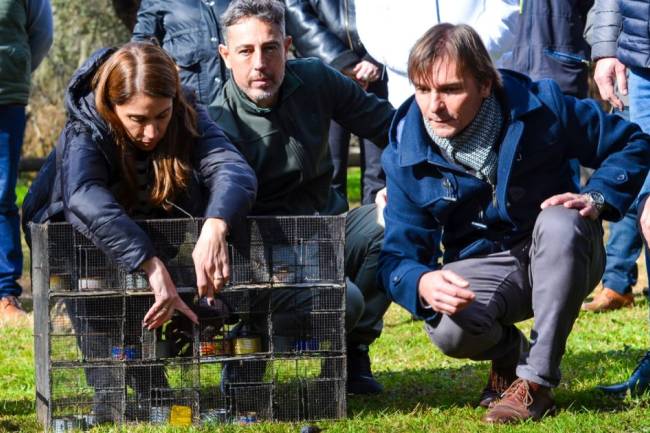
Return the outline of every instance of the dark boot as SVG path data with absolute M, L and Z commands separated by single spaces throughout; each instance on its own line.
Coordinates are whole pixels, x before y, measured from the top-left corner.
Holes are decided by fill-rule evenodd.
M 483 417 L 483 421 L 489 423 L 510 423 L 521 422 L 529 419 L 538 420 L 548 414 L 553 414 L 556 410 L 552 389 L 544 386 L 519 378 L 504 392 L 501 399 L 492 405 L 487 414 Z
M 493 402 L 497 401 L 500 397 L 510 386 L 517 378 L 516 373 L 517 362 L 513 363 L 511 366 L 503 368 L 496 367 L 493 362 L 490 371 L 487 383 L 481 394 L 479 402 L 479 407 L 489 408 Z
M 348 347 L 347 358 L 347 392 L 351 394 L 377 394 L 383 392 L 383 387 L 373 376 L 371 369 L 371 365 L 367 346 L 362 345 Z
M 621 383 L 607 386 L 599 386 L 596 388 L 607 394 L 624 398 L 628 390 L 633 397 L 639 396 L 650 389 L 650 350 L 641 359 L 639 363 L 633 372 L 627 380 Z

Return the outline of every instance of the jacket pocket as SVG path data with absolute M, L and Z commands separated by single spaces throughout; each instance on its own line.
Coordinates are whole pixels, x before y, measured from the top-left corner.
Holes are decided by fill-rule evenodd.
M 163 42 L 163 47 L 172 57 L 178 66 L 185 69 L 191 69 L 201 62 L 216 54 L 211 52 L 211 48 L 207 42 L 208 36 L 205 31 L 198 27 L 184 29 L 173 33 Z
M 172 56 L 179 67 L 186 69 L 192 69 L 196 65 L 201 62 L 202 59 L 200 53 L 197 51 L 183 49 L 172 54 Z

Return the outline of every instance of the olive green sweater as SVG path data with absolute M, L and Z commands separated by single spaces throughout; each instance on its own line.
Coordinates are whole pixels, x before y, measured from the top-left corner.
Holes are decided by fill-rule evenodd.
M 386 146 L 388 129 L 394 110 L 389 103 L 365 92 L 353 81 L 316 59 L 300 59 L 287 61 L 285 75 L 276 104 L 270 109 L 257 107 L 237 86 L 232 78 L 225 84 L 214 104 L 209 107 L 210 115 L 244 155 L 257 175 L 259 188 L 256 202 L 252 213 L 256 215 L 308 215 L 317 213 L 329 215 L 345 212 L 348 206 L 344 198 L 331 187 L 333 167 L 328 141 L 330 120 L 334 120 L 356 135 L 371 140 L 381 147 Z

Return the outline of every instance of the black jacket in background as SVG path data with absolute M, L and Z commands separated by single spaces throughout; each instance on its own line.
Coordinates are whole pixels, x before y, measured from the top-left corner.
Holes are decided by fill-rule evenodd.
M 293 37 L 293 43 L 301 57 L 316 57 L 336 69 L 341 70 L 347 67 L 354 66 L 362 60 L 368 60 L 376 63 L 367 53 L 360 39 L 356 29 L 356 18 L 354 4 L 354 0 L 285 0 L 286 8 L 286 25 L 287 33 Z
M 524 0 L 515 31 L 516 36 L 511 56 L 503 56 L 502 67 L 528 75 L 534 80 L 553 79 L 558 83 L 563 93 L 582 98 L 586 97 L 588 92 L 588 68 L 586 63 L 577 59 L 590 60 L 590 49 L 583 36 L 587 13 L 593 4 L 593 0 Z M 551 50 L 557 53 L 554 57 L 547 55 L 544 50 Z
M 225 42 L 218 19 L 229 5 L 230 0 L 142 0 L 138 13 L 132 40 L 137 41 L 154 38 L 171 56 L 178 65 L 182 84 L 195 90 L 200 103 L 207 105 L 214 101 L 223 84 L 229 78 L 229 73 L 218 53 L 218 45 Z
M 97 112 L 90 83 L 96 71 L 112 53 L 114 49 L 100 49 L 73 76 L 66 95 L 67 122 L 55 148 L 40 171 L 23 203 L 23 229 L 30 222 L 41 223 L 66 220 L 111 258 L 130 271 L 136 270 L 143 261 L 157 254 L 150 239 L 119 203 L 114 195 L 123 179 L 116 146 L 108 126 Z M 212 121 L 203 107 L 197 106 L 199 136 L 188 150 L 193 170 L 187 190 L 173 199 L 173 203 L 193 216 L 222 218 L 231 226 L 244 218 L 254 203 L 257 185 L 255 174 L 241 154 Z M 168 213 L 160 208 L 155 217 L 166 218 L 187 216 L 177 210 Z

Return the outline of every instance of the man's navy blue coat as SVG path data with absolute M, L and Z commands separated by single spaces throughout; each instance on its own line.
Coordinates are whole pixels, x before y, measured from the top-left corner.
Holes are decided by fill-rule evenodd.
M 23 205 L 23 228 L 29 222 L 43 223 L 49 221 L 60 221 L 64 218 L 115 261 L 131 271 L 137 269 L 143 261 L 156 255 L 153 244 L 138 224 L 133 221 L 115 197 L 115 192 L 123 179 L 116 146 L 108 126 L 97 112 L 90 83 L 99 66 L 104 63 L 113 50 L 104 48 L 95 53 L 76 73 L 72 79 L 66 97 L 68 119 L 56 146 L 33 183 Z M 240 153 L 211 119 L 204 108 L 197 106 L 199 138 L 187 144 L 193 171 L 186 191 L 173 199 L 173 203 L 194 216 L 219 217 L 231 225 L 244 218 L 254 203 L 257 185 L 255 174 Z M 159 217 L 185 217 L 178 211 L 166 213 L 161 210 Z
M 504 90 L 498 93 L 507 118 L 498 147 L 499 155 L 496 188 L 468 173 L 461 167 L 447 162 L 440 154 L 425 130 L 421 113 L 413 97 L 406 101 L 397 112 L 390 130 L 390 142 L 382 157 L 383 166 L 387 176 L 388 204 L 384 214 L 386 223 L 384 246 L 380 257 L 379 276 L 381 283 L 395 301 L 419 317 L 430 319 L 436 316 L 435 312 L 421 307 L 417 290 L 419 279 L 424 273 L 437 269 L 437 240 L 441 229 L 445 263 L 507 250 L 530 236 L 542 202 L 553 195 L 575 190 L 569 165 L 570 159 L 578 159 L 583 166 L 597 169 L 581 192 L 600 191 L 608 204 L 602 218 L 619 220 L 637 195 L 650 166 L 650 138 L 639 127 L 616 116 L 605 114 L 595 101 L 578 99 L 563 95 L 556 83 L 549 80 L 534 82 L 519 73 L 502 71 Z

